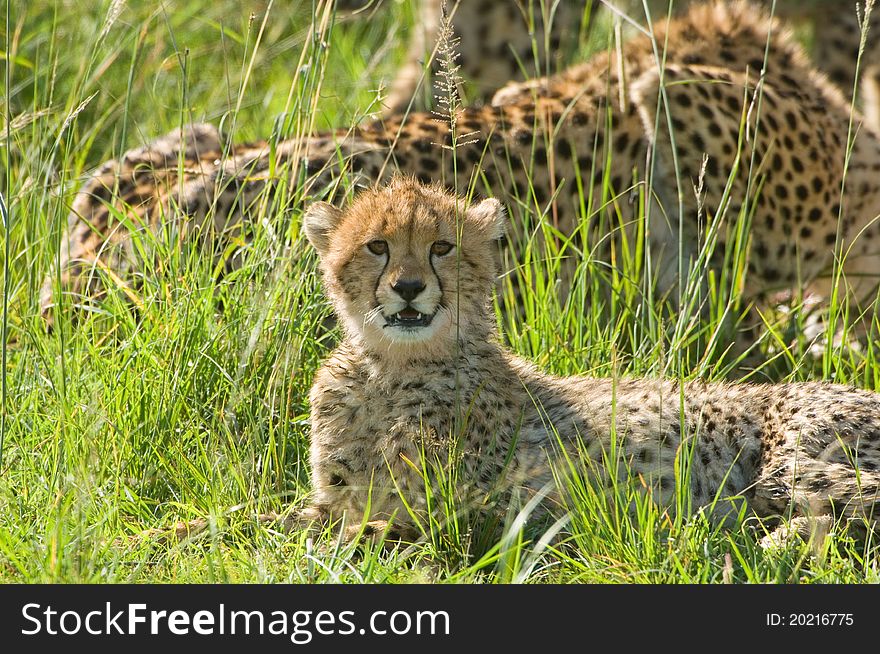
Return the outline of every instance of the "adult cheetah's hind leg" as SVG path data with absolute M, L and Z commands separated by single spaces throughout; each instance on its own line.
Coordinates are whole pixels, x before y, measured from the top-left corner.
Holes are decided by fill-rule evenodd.
M 836 233 L 840 210 L 839 197 L 846 154 L 846 126 L 831 109 L 818 101 L 810 103 L 809 113 L 805 113 L 803 96 L 788 86 L 756 85 L 757 77 L 708 66 L 669 65 L 661 76 L 655 69 L 643 74 L 632 87 L 655 158 L 653 190 L 670 219 L 657 227 L 653 218 L 651 248 L 676 253 L 680 243 L 689 262 L 706 261 L 718 280 L 727 278 L 720 272 L 744 270 L 743 278 L 715 291 L 718 298 L 735 301 L 733 308 L 758 306 L 779 293 L 805 287 L 834 262 L 825 240 Z M 666 258 L 659 279 L 668 284 L 677 283 L 678 258 Z M 737 334 L 737 351 L 752 345 Z M 747 322 L 760 328 L 761 320 L 754 311 Z M 704 273 L 701 285 L 709 283 Z M 679 224 L 679 196 L 682 212 Z
M 846 152 L 846 125 L 822 106 L 811 106 L 809 115 L 802 108 L 804 100 L 791 91 L 766 83 L 758 87 L 750 76 L 705 66 L 670 66 L 665 69 L 663 90 L 657 70 L 647 73 L 635 83 L 642 119 L 664 177 L 654 182 L 669 210 L 675 208 L 668 198 L 677 194 L 672 173 L 677 167 L 684 195 L 683 238 L 702 247 L 715 246 L 709 261 L 717 266 L 735 243 L 736 226 L 743 220 L 749 220 L 750 250 L 743 292 L 751 300 L 813 280 L 830 264 L 831 253 L 815 245 L 836 228 L 840 210 L 838 198 Z M 669 102 L 655 131 L 655 122 L 661 90 Z M 711 221 L 718 221 L 717 243 L 709 241 Z M 666 111 L 673 131 L 677 156 L 673 159 L 672 138 L 667 127 Z

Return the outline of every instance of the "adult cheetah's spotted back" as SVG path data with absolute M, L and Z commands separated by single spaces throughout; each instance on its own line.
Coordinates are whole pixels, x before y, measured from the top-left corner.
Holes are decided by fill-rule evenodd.
M 459 188 L 467 188 L 478 174 L 478 185 L 505 201 L 511 215 L 510 239 L 515 256 L 524 251 L 540 224 L 550 225 L 563 236 L 589 237 L 574 244 L 607 262 L 623 230 L 631 240 L 642 217 L 633 198 L 647 176 L 648 150 L 656 152 L 650 197 L 660 201 L 651 212 L 650 243 L 662 292 L 672 291 L 678 279 L 680 242 L 687 256 L 699 249 L 705 218 L 722 214 L 729 225 L 749 217 L 753 250 L 746 288 L 748 301 L 787 286 L 814 283 L 834 265 L 831 232 L 838 252 L 848 252 L 844 269 L 859 297 L 869 296 L 878 279 L 877 247 L 880 194 L 876 173 L 880 156 L 880 140 L 870 129 L 858 129 L 844 185 L 845 152 L 852 108 L 814 71 L 781 25 L 744 3 L 715 3 L 695 8 L 681 18 L 654 26 L 654 37 L 667 45 L 665 74 L 658 72 L 652 42 L 642 35 L 625 43 L 620 53 L 604 53 L 559 75 L 509 86 L 496 94 L 493 106 L 463 108 L 456 119 L 460 141 L 453 155 L 448 126 L 427 112 L 387 118 L 351 130 L 280 142 L 275 150 L 247 148 L 216 163 L 202 156 L 197 172 L 185 170 L 180 184 L 175 169 L 142 176 L 158 190 L 125 197 L 151 227 L 159 218 L 198 223 L 210 215 L 218 227 L 252 215 L 251 198 L 285 180 L 298 187 L 304 169 L 313 177 L 305 186 L 316 193 L 345 175 L 367 184 L 387 179 L 395 169 Z M 136 177 L 126 162 L 108 165 L 77 198 L 68 251 L 62 257 L 62 290 L 79 294 L 88 289 L 82 273 L 97 267 L 122 268 L 113 252 L 126 241 L 121 225 L 111 235 L 97 217 L 106 212 L 103 186 Z M 561 263 L 561 288 L 564 293 L 578 260 L 572 254 Z M 667 124 L 672 128 L 678 150 L 674 164 Z M 721 200 L 733 171 L 731 191 L 724 213 Z M 658 104 L 663 76 L 667 75 L 663 94 L 674 102 Z M 54 296 L 51 284 L 46 284 L 44 308 Z M 670 120 L 655 121 L 659 105 Z M 604 233 L 579 228 L 606 224 Z M 716 253 L 725 247 L 724 229 Z M 766 67 L 760 86 L 757 75 Z

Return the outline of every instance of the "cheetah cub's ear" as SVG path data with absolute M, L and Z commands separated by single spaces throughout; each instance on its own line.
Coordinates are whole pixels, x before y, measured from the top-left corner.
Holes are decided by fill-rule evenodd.
M 505 237 L 507 222 L 503 205 L 497 199 L 489 198 L 468 209 L 468 214 L 471 220 L 480 226 L 482 231 L 492 240 L 500 240 Z
M 308 239 L 319 255 L 323 256 L 329 248 L 330 236 L 339 223 L 343 215 L 341 210 L 326 202 L 318 202 L 313 204 L 308 208 L 303 216 L 303 228 Z

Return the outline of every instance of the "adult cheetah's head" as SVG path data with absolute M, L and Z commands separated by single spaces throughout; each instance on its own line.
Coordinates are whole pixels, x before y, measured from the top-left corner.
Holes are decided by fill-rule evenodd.
M 305 233 L 320 255 L 325 287 L 349 336 L 373 351 L 400 354 L 408 357 L 443 356 L 461 335 L 474 335 L 495 321 L 490 309 L 491 293 L 497 270 L 497 242 L 503 235 L 505 219 L 500 202 L 490 198 L 467 208 L 466 202 L 434 186 L 423 185 L 411 178 L 397 177 L 386 186 L 361 193 L 344 211 L 325 203 L 313 204 L 303 217 Z

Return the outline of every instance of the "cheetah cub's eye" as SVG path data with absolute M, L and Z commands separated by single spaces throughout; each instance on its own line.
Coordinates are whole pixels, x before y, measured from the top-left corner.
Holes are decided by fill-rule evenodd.
M 454 244 L 444 241 L 439 241 L 432 244 L 431 249 L 431 254 L 438 256 L 444 256 L 450 253 L 454 247 Z
M 369 251 L 375 255 L 382 255 L 387 254 L 388 250 L 388 245 L 386 241 L 382 240 L 374 240 L 367 243 L 367 247 Z

